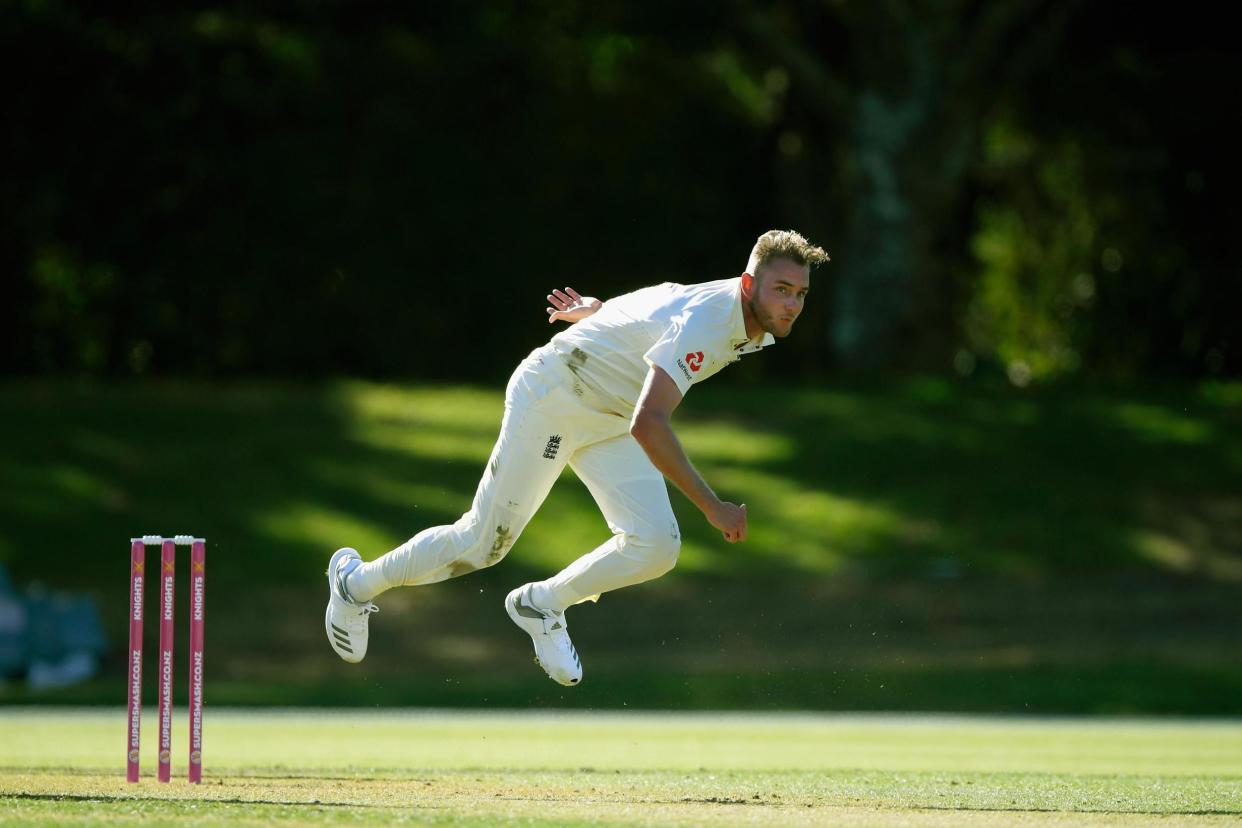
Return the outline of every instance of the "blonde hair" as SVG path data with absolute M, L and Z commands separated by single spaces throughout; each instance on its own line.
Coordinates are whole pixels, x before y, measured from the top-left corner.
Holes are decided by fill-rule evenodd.
M 823 249 L 810 243 L 804 236 L 794 230 L 771 230 L 760 235 L 752 250 L 747 266 L 747 272 L 756 277 L 760 268 L 778 258 L 787 258 L 799 265 L 813 266 L 830 261 L 829 257 Z

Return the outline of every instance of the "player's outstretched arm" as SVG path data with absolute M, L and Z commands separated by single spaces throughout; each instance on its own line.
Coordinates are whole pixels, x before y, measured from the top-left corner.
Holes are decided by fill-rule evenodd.
M 570 287 L 566 287 L 564 291 L 555 288 L 546 298 L 550 306 L 545 309 L 549 315 L 549 323 L 556 321 L 576 322 L 593 314 L 602 306 L 602 301 L 592 297 L 583 297 Z
M 631 433 L 657 468 L 699 508 L 711 524 L 720 530 L 727 541 L 735 543 L 746 539 L 747 531 L 746 505 L 721 501 L 693 466 L 671 427 L 670 416 L 683 397 L 676 384 L 663 369 L 653 366 L 648 373 L 631 422 Z

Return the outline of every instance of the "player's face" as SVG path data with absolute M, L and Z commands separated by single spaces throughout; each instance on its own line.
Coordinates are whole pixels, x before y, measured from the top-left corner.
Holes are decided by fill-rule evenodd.
M 799 265 L 788 259 L 781 258 L 772 261 L 760 268 L 761 273 L 756 275 L 756 284 L 749 301 L 751 311 L 763 330 L 779 338 L 789 334 L 795 321 L 802 311 L 809 288 L 810 269 L 808 265 Z

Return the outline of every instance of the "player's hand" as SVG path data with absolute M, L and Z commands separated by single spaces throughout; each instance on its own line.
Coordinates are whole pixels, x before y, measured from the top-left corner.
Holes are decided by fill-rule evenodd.
M 545 297 L 550 305 L 546 310 L 549 315 L 549 323 L 556 321 L 576 322 L 593 314 L 602 306 L 602 302 L 592 297 L 583 297 L 570 287 L 566 287 L 563 291 L 556 289 Z
M 724 539 L 732 544 L 746 540 L 747 534 L 747 510 L 745 504 L 739 505 L 724 501 L 720 501 L 706 516 L 710 523 L 722 532 Z

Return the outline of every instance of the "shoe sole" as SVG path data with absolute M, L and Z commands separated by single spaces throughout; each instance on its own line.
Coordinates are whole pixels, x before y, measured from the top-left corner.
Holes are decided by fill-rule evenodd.
M 348 663 L 360 663 L 365 657 L 365 650 L 361 655 L 341 650 L 334 634 L 334 626 L 332 622 L 332 602 L 338 600 L 332 589 L 332 578 L 337 560 L 341 557 L 345 557 L 346 548 L 335 552 L 329 562 L 327 571 L 329 600 L 325 613 L 325 633 L 333 650 L 340 658 Z

